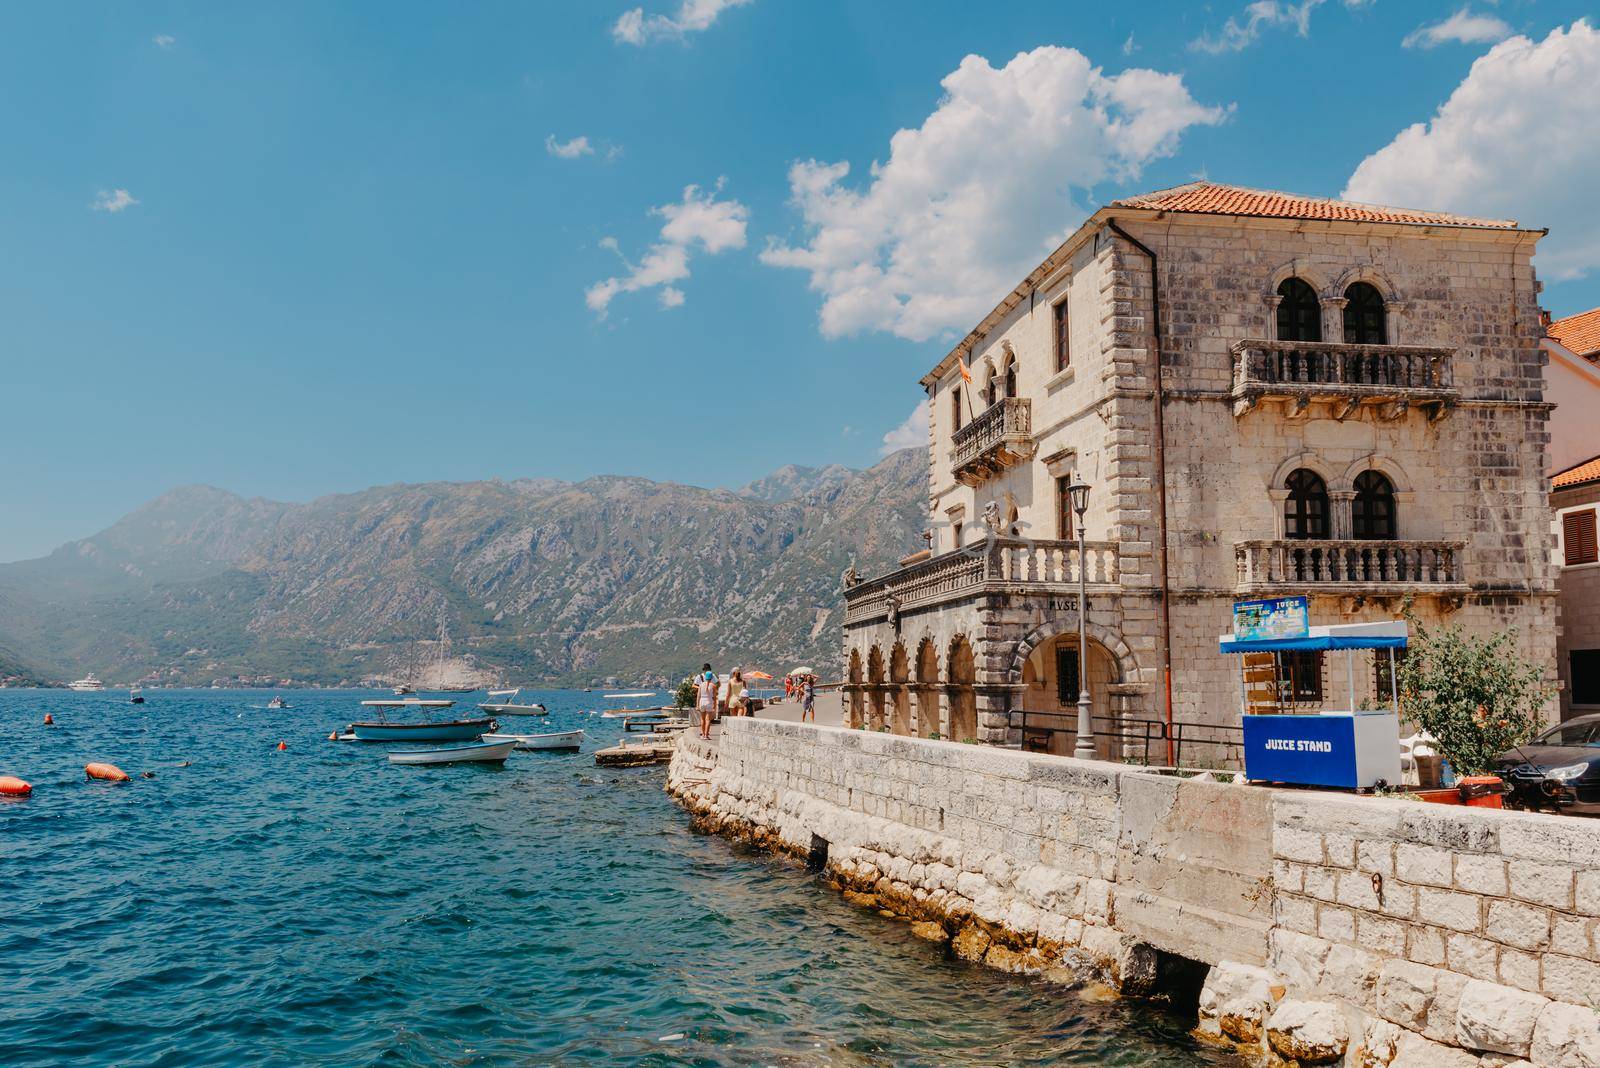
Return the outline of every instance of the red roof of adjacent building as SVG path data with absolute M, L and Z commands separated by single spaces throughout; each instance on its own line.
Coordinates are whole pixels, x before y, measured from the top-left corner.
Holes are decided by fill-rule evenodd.
M 1552 476 L 1551 483 L 1553 490 L 1600 480 L 1600 456 L 1598 456 Z
M 1299 219 L 1464 227 L 1488 229 L 1517 229 L 1516 221 L 1475 218 L 1445 213 L 1358 203 L 1199 181 L 1179 186 L 1113 201 L 1111 206 L 1149 209 L 1174 212 Z
M 1551 322 L 1547 328 L 1547 335 L 1575 354 L 1595 361 L 1600 360 L 1600 306 L 1588 311 Z

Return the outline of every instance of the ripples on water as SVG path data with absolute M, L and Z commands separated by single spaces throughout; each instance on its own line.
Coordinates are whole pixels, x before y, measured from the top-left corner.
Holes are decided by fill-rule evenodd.
M 326 742 L 328 731 L 356 717 L 358 693 L 289 692 L 292 710 L 266 712 L 267 693 L 150 691 L 142 708 L 119 694 L 0 691 L 0 771 L 32 781 L 34 797 L 0 805 L 0 1064 L 576 1064 L 965 1065 L 1052 1061 L 1070 1064 L 1190 1064 L 1219 1057 L 1185 1036 L 1191 1020 L 1140 1005 L 1086 1001 L 1071 990 L 954 961 L 895 922 L 849 906 L 796 865 L 689 832 L 685 816 L 662 794 L 663 768 L 611 772 L 594 768 L 591 751 L 617 735 L 618 724 L 582 714 L 596 695 L 548 692 L 549 720 L 517 720 L 521 730 L 589 729 L 583 754 L 516 753 L 505 767 L 391 768 L 380 745 Z M 81 766 L 96 759 L 157 777 L 119 785 L 85 781 Z

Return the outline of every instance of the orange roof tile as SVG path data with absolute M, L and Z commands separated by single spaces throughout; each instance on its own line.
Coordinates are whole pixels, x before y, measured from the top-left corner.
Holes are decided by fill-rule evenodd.
M 1125 198 L 1113 202 L 1111 207 L 1127 207 L 1187 213 L 1238 215 L 1261 217 L 1463 227 L 1489 229 L 1517 229 L 1516 221 L 1474 218 L 1444 213 L 1356 203 L 1200 181 L 1180 186 Z
M 1598 456 L 1552 476 L 1551 483 L 1553 490 L 1594 481 L 1600 480 L 1600 456 Z
M 1588 311 L 1551 322 L 1547 329 L 1547 335 L 1575 354 L 1593 360 L 1600 358 L 1600 306 Z

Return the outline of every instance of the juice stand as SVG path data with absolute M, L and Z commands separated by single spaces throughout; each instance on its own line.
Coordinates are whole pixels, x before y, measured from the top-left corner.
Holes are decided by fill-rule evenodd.
M 1395 650 L 1406 648 L 1408 630 L 1403 621 L 1305 627 L 1303 605 L 1287 607 L 1291 618 L 1298 606 L 1300 625 L 1277 618 L 1267 634 L 1251 624 L 1259 615 L 1254 606 L 1265 604 L 1275 606 L 1305 599 L 1293 598 L 1278 602 L 1247 602 L 1243 626 L 1236 607 L 1236 633 L 1219 638 L 1220 652 L 1231 654 L 1277 653 L 1296 651 L 1346 651 L 1347 709 L 1252 715 L 1247 682 L 1241 684 L 1245 777 L 1252 780 L 1358 789 L 1401 784 L 1397 691 L 1395 681 Z M 1354 681 L 1354 650 L 1387 650 L 1390 662 L 1390 709 L 1371 711 L 1357 709 Z

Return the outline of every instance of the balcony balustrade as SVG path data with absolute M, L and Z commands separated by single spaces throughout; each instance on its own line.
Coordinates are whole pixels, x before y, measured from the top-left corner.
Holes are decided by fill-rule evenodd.
M 952 471 L 955 478 L 964 484 L 974 486 L 1000 471 L 1029 457 L 1033 449 L 1031 433 L 1031 401 L 1025 398 L 1007 397 L 996 402 L 955 433 L 953 438 Z
M 1469 590 L 1462 569 L 1465 542 L 1448 541 L 1379 540 L 1259 540 L 1236 542 L 1237 594 L 1265 594 L 1296 591 L 1390 595 L 1409 593 L 1463 594 Z
M 1342 419 L 1360 405 L 1375 405 L 1383 418 L 1397 419 L 1413 406 L 1426 412 L 1431 422 L 1448 414 L 1461 395 L 1453 383 L 1452 349 L 1393 345 L 1370 345 L 1249 339 L 1238 342 L 1232 348 L 1234 359 L 1233 395 L 1235 416 L 1243 416 L 1265 398 L 1288 400 L 1291 414 L 1300 414 L 1315 400 L 1333 404 L 1335 418 Z
M 1100 588 L 1118 583 L 1117 544 L 1112 542 L 1087 542 L 1085 560 L 1080 562 L 1077 541 L 1006 539 L 980 543 L 945 553 L 845 589 L 846 625 L 861 623 L 896 613 L 927 605 L 965 599 L 984 592 L 1076 592 L 1080 566 L 1087 566 L 1084 581 Z

